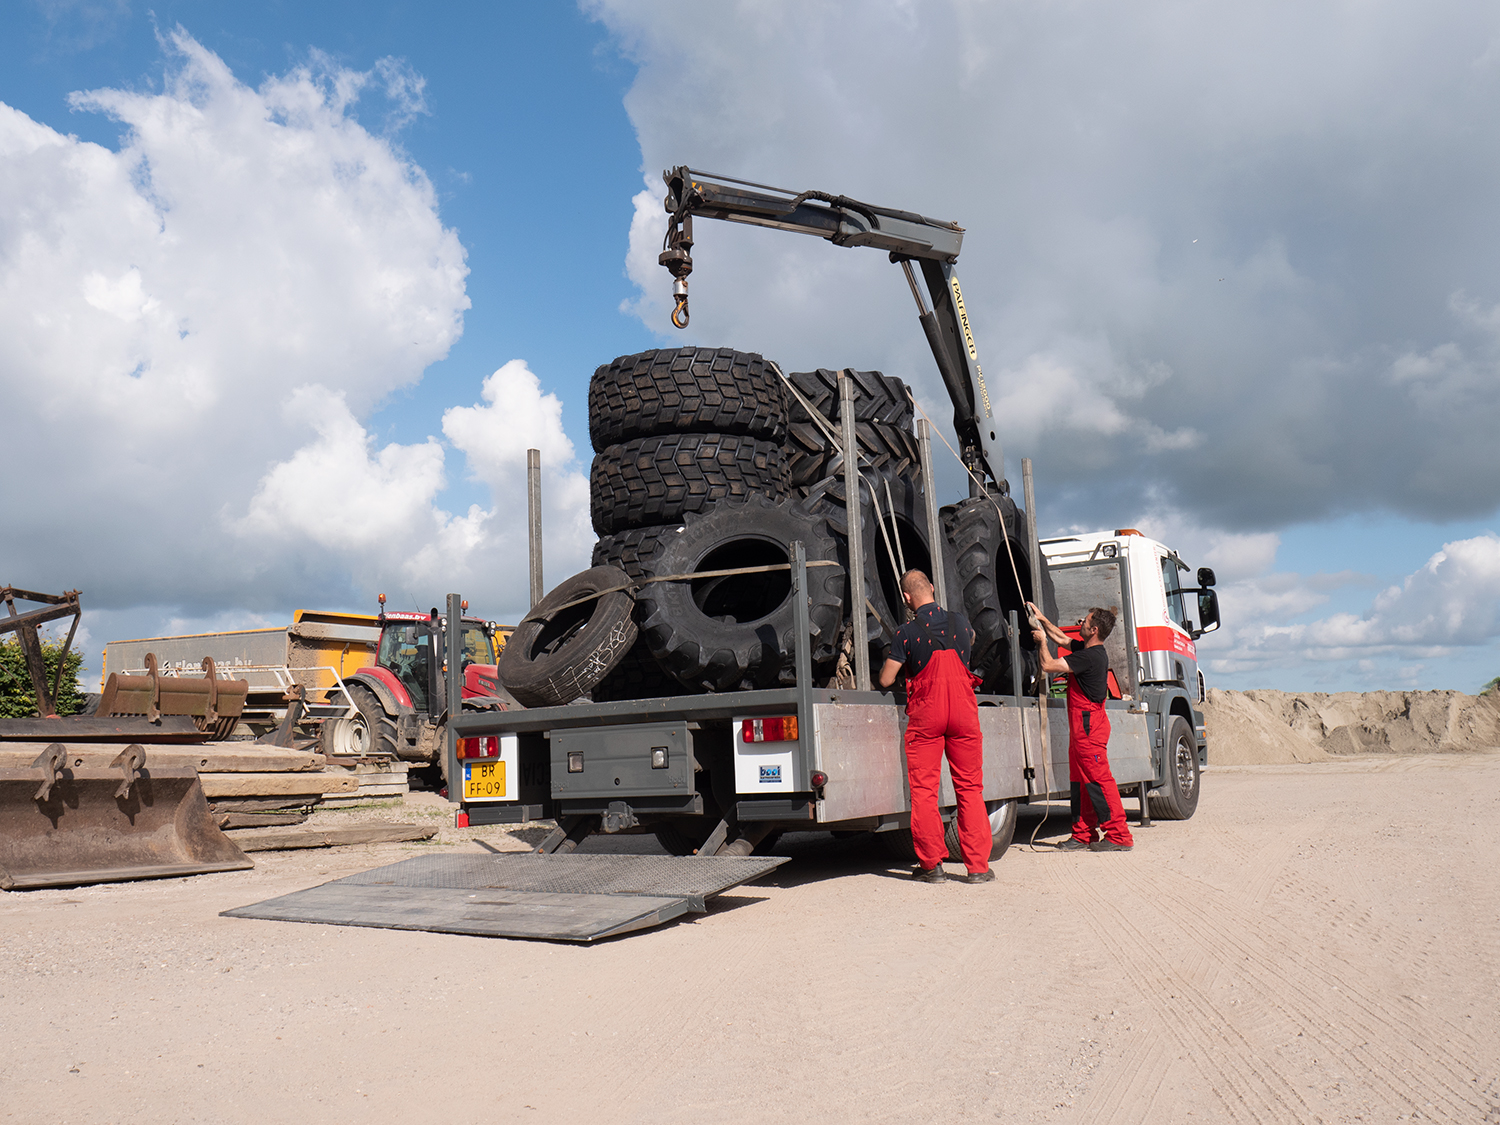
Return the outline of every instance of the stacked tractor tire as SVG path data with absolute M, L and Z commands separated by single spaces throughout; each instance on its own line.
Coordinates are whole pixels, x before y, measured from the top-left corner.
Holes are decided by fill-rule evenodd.
M 794 682 L 795 629 L 789 569 L 792 542 L 801 540 L 810 564 L 807 572 L 814 678 L 829 684 L 857 642 L 869 645 L 875 662 L 905 615 L 898 584 L 902 568 L 932 568 L 910 393 L 902 381 L 873 372 L 853 372 L 862 487 L 860 497 L 867 596 L 863 639 L 849 635 L 848 506 L 841 454 L 830 436 L 839 434 L 838 372 L 825 369 L 788 376 L 800 400 L 760 354 L 688 346 L 625 356 L 597 369 L 589 390 L 590 437 L 595 452 L 590 483 L 595 565 L 550 592 L 511 638 L 501 659 L 501 678 L 526 706 L 559 705 L 588 694 L 596 702 L 786 686 Z M 1005 498 L 968 501 L 942 511 L 950 598 L 959 592 L 977 633 L 976 661 L 993 690 L 1011 690 L 1006 612 L 1022 602 L 1004 557 L 1008 537 L 1026 590 L 1031 579 L 1013 502 Z

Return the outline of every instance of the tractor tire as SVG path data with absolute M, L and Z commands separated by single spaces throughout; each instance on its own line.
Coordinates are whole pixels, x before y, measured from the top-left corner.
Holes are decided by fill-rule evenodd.
M 621 357 L 597 369 L 590 384 L 588 400 L 590 438 L 595 452 L 638 438 L 681 432 L 738 434 L 780 443 L 785 436 L 788 422 L 786 386 L 760 354 L 739 352 L 728 348 L 684 347 L 649 351 Z
M 349 741 L 362 747 L 360 753 L 373 756 L 387 755 L 393 758 L 399 757 L 396 718 L 387 714 L 378 697 L 368 688 L 356 683 L 348 686 L 349 697 L 357 712 L 346 720 Z
M 628 584 L 628 575 L 613 566 L 597 566 L 576 575 L 557 586 L 532 610 L 512 634 L 498 660 L 497 671 L 502 684 L 524 707 L 560 706 L 589 693 L 626 654 L 639 634 L 633 617 L 634 599 L 628 590 L 618 590 L 576 605 L 567 604 L 594 593 Z
M 1180 716 L 1174 716 L 1168 726 L 1164 764 L 1165 777 L 1160 796 L 1147 795 L 1151 818 L 1166 820 L 1189 820 L 1195 813 L 1201 789 L 1201 779 L 1197 746 L 1191 724 Z
M 1011 694 L 1011 652 L 1006 615 L 1013 610 L 1017 613 L 1023 662 L 1023 681 L 1034 678 L 1036 661 L 1036 643 L 1026 623 L 1025 600 L 1035 601 L 1050 620 L 1056 618 L 1056 601 L 1051 579 L 1043 558 L 1039 599 L 1035 594 L 1023 518 L 1014 501 L 1006 495 L 993 498 L 971 498 L 941 510 L 941 516 L 956 583 L 950 583 L 949 598 L 962 608 L 976 634 L 970 666 L 985 679 L 980 691 L 990 694 Z M 1012 553 L 1021 583 L 1019 589 L 1010 566 Z M 1033 685 L 1023 682 L 1023 694 L 1033 693 Z
M 595 703 L 678 697 L 699 693 L 678 680 L 664 669 L 652 654 L 643 637 L 638 637 L 635 643 L 617 665 L 611 669 L 593 689 L 591 698 Z
M 650 573 L 657 557 L 669 542 L 682 532 L 680 523 L 636 528 L 600 538 L 596 543 L 592 555 L 592 566 L 610 565 L 622 570 L 632 579 L 639 579 Z
M 769 687 L 794 683 L 795 619 L 789 572 L 773 571 L 767 573 L 654 583 L 642 587 L 638 595 L 642 632 L 656 660 L 682 683 L 697 690 L 728 691 Z M 720 503 L 704 514 L 689 516 L 682 530 L 656 558 L 653 577 L 789 562 L 792 542 L 802 540 L 809 562 L 837 562 L 837 545 L 825 519 L 792 500 L 773 501 L 760 496 L 745 502 Z M 832 663 L 842 613 L 844 577 L 842 566 L 808 567 L 807 576 L 812 655 L 815 669 Z
M 933 578 L 933 562 L 925 510 L 925 500 L 919 480 L 912 474 L 889 476 L 879 472 L 863 472 L 861 524 L 866 576 L 867 616 L 868 641 L 875 646 L 893 642 L 895 630 L 907 621 L 907 611 L 899 589 L 903 561 L 907 569 L 918 569 Z M 847 548 L 848 518 L 844 478 L 840 476 L 826 479 L 809 490 L 804 505 L 826 516 L 842 546 L 841 563 L 848 570 Z M 947 555 L 941 559 L 951 598 L 954 585 Z M 872 489 L 878 504 L 873 506 L 869 500 Z
M 992 862 L 1001 858 L 1012 842 L 1017 824 L 1019 802 L 1013 798 L 1007 801 L 987 803 L 991 835 L 991 850 L 988 858 Z M 948 850 L 949 862 L 963 863 L 963 859 L 958 833 L 957 815 L 945 824 L 945 840 Z
M 779 500 L 789 494 L 790 482 L 784 451 L 779 444 L 739 435 L 686 433 L 643 438 L 607 448 L 594 458 L 590 483 L 591 510 L 595 531 L 602 536 L 640 527 L 681 523 L 687 514 L 702 512 L 724 501 L 766 496 Z
M 913 405 L 907 386 L 899 379 L 876 372 L 852 372 L 855 394 L 856 443 L 861 453 L 861 467 L 896 475 L 914 470 L 920 459 L 913 428 Z M 800 402 L 793 398 L 789 405 L 790 421 L 787 443 L 787 456 L 793 487 L 806 489 L 825 477 L 842 472 L 842 458 Z M 819 369 L 813 372 L 792 373 L 788 380 L 838 433 L 840 410 L 837 387 L 838 371 Z

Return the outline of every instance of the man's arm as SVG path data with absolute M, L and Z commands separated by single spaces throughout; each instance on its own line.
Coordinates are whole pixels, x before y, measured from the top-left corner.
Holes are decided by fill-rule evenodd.
M 1043 615 L 1041 611 L 1032 603 L 1027 603 L 1028 607 L 1032 612 L 1041 626 L 1054 643 L 1062 645 L 1071 643 L 1072 639 Z
M 888 658 L 881 669 L 878 678 L 878 684 L 883 689 L 890 688 L 894 683 L 902 667 L 902 662 Z
M 1047 636 L 1042 628 L 1037 628 L 1032 632 L 1038 643 L 1040 668 L 1046 674 L 1068 674 L 1072 671 L 1069 666 L 1063 659 L 1052 655 L 1047 643 Z M 1063 641 L 1070 640 L 1064 634 Z

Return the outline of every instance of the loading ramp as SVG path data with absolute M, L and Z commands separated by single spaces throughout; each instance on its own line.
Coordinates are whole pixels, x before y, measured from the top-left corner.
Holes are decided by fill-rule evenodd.
M 230 917 L 587 943 L 659 925 L 685 914 L 705 912 L 707 899 L 765 875 L 787 861 L 787 857 L 682 857 L 651 855 L 546 854 L 528 853 L 423 855 L 259 903 L 222 912 Z

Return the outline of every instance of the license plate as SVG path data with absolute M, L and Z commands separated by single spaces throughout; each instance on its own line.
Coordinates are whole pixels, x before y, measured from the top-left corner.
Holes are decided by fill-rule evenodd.
M 507 792 L 505 760 L 489 762 L 463 763 L 463 797 L 465 801 L 474 800 L 505 800 Z

